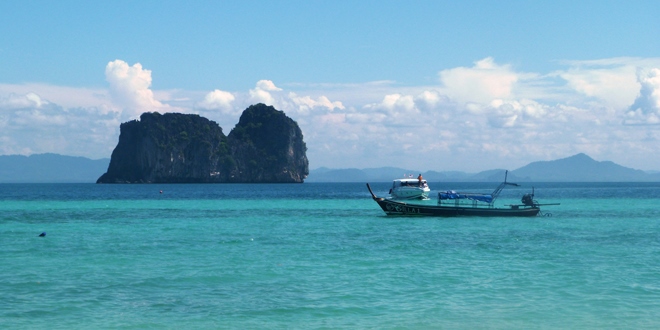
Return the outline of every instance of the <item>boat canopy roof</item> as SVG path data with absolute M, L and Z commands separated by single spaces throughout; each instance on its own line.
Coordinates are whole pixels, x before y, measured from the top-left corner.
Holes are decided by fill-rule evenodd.
M 457 192 L 452 190 L 448 190 L 450 191 L 439 192 L 438 196 L 440 200 L 457 199 L 467 199 L 474 200 L 487 203 L 493 203 L 493 196 L 489 194 L 462 193 Z

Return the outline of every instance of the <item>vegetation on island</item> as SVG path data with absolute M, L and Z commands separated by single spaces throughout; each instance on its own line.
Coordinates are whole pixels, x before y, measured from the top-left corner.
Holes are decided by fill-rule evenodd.
M 289 171 L 304 170 L 296 175 L 308 176 L 308 171 L 306 153 L 307 148 L 302 138 L 302 133 L 295 121 L 285 115 L 283 111 L 278 111 L 274 107 L 258 104 L 249 107 L 243 112 L 238 123 L 228 136 L 233 154 L 241 155 L 239 159 L 239 166 L 248 172 L 247 177 L 260 181 L 277 181 L 263 177 L 263 173 L 267 173 L 271 170 L 278 171 L 285 177 Z
M 301 131 L 297 124 L 282 112 L 263 104 L 257 104 L 246 109 L 239 122 L 229 135 L 225 136 L 220 126 L 216 123 L 198 115 L 174 113 L 143 113 L 139 119 L 121 124 L 119 142 L 112 155 L 108 171 L 98 179 L 97 183 L 190 182 L 302 182 L 309 172 L 305 145 Z

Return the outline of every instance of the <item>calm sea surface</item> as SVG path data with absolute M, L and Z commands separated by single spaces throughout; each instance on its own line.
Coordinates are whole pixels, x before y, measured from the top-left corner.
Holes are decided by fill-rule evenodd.
M 417 329 L 440 328 L 481 329 L 599 329 L 603 328 L 660 329 L 660 183 L 534 183 L 537 201 L 562 203 L 542 209 L 549 216 L 530 218 L 407 218 L 386 216 L 371 199 L 363 183 L 307 183 L 287 185 L 210 185 L 0 184 L 0 329 L 88 329 L 95 328 L 166 329 L 221 328 L 241 329 L 390 328 Z M 444 184 L 430 182 L 433 191 L 450 189 L 490 192 L 497 184 Z M 533 185 L 505 190 L 498 204 L 516 203 Z M 372 184 L 377 195 L 387 196 L 389 183 Z

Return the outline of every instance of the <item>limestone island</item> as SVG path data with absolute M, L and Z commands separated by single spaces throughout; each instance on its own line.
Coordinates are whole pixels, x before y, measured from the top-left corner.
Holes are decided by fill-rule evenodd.
M 167 113 L 143 113 L 138 120 L 121 123 L 119 141 L 112 154 L 107 172 L 98 179 L 96 183 L 302 183 L 309 173 L 306 144 L 298 124 L 283 112 L 264 104 L 257 104 L 249 107 L 243 112 L 238 123 L 226 137 L 223 133 L 222 128 L 215 122 L 195 114 Z

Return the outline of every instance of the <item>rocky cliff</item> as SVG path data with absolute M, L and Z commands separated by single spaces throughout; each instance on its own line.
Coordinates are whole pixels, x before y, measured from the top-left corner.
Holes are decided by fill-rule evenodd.
M 230 152 L 236 164 L 237 172 L 233 172 L 229 179 L 230 182 L 302 182 L 309 173 L 306 149 L 302 133 L 296 122 L 271 106 L 267 106 L 262 103 L 248 107 L 242 114 L 238 123 L 228 136 L 228 143 L 230 147 Z
M 239 122 L 228 136 L 224 135 L 222 129 L 217 123 L 196 115 L 172 113 L 143 113 L 140 119 L 124 123 L 120 127 L 120 135 L 118 144 L 112 154 L 108 171 L 98 179 L 96 183 L 220 183 L 227 182 L 244 183 L 286 183 L 303 182 L 309 171 L 305 145 L 301 131 L 296 122 L 286 116 L 283 112 L 261 103 L 250 107 L 243 112 Z

